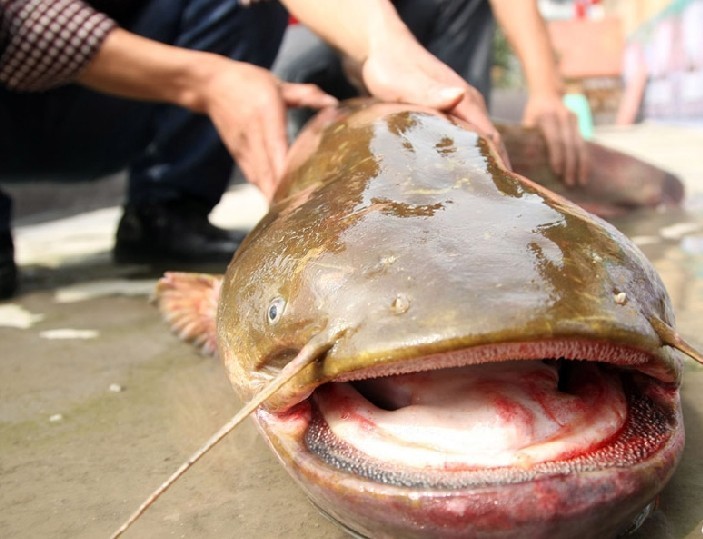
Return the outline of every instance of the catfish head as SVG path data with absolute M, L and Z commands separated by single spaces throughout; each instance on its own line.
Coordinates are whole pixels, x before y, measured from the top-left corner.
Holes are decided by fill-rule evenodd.
M 377 104 L 347 107 L 317 121 L 293 150 L 292 165 L 268 213 L 242 244 L 217 291 L 216 333 L 212 334 L 234 387 L 248 400 L 304 354 L 307 362 L 254 411 L 255 420 L 272 448 L 315 505 L 354 534 L 370 537 L 609 537 L 635 527 L 672 474 L 685 443 L 678 391 L 684 353 L 697 355 L 675 334 L 673 309 L 661 280 L 641 252 L 615 228 L 559 196 L 506 169 L 491 144 L 458 120 L 412 106 Z

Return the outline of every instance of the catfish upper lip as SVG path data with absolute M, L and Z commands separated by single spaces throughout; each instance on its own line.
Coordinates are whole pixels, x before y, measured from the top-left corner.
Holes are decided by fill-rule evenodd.
M 664 383 L 678 384 L 677 368 L 671 368 L 656 354 L 627 345 L 620 344 L 605 340 L 578 338 L 570 338 L 483 344 L 419 355 L 415 357 L 405 357 L 401 354 L 381 360 L 376 360 L 367 366 L 362 365 L 355 369 L 350 365 L 344 365 L 344 370 L 331 367 L 325 371 L 330 373 L 323 381 L 351 381 L 390 375 L 510 360 L 559 359 L 590 361 L 596 361 L 639 370 Z M 332 348 L 326 361 L 333 366 L 337 359 Z
M 360 380 L 384 376 L 463 366 L 475 364 L 513 360 L 560 359 L 604 362 L 642 372 L 663 384 L 676 388 L 680 381 L 680 368 L 655 354 L 628 346 L 605 341 L 575 338 L 478 345 L 469 347 L 432 353 L 415 357 L 387 357 L 372 361 L 357 358 L 342 362 L 335 354 L 335 347 L 330 348 L 323 358 L 304 369 L 266 403 L 266 408 L 274 412 L 283 412 L 305 399 L 321 384 L 332 381 L 340 382 Z

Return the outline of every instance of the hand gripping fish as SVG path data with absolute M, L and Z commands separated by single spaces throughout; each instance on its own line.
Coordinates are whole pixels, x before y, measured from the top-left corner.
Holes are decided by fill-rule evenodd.
M 456 119 L 404 105 L 356 105 L 322 114 L 292 148 L 291 166 L 267 215 L 247 237 L 223 276 L 167 274 L 158 285 L 159 306 L 179 334 L 220 357 L 237 392 L 250 403 L 143 504 L 118 535 L 198 458 L 250 413 L 274 453 L 318 508 L 356 536 L 375 538 L 610 538 L 636 527 L 673 473 L 685 443 L 678 389 L 685 355 L 701 358 L 674 330 L 674 312 L 662 282 L 642 253 L 614 227 L 533 182 L 506 170 L 492 145 Z

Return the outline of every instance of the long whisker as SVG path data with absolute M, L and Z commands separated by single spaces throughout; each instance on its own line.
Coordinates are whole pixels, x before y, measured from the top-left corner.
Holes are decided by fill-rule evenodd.
M 674 328 L 664 322 L 656 317 L 652 316 L 649 321 L 661 339 L 667 344 L 675 348 L 699 363 L 703 364 L 703 355 L 687 342 L 676 332 Z
M 300 351 L 297 356 L 286 365 L 275 378 L 258 393 L 207 441 L 142 503 L 138 509 L 111 535 L 111 539 L 115 539 L 119 537 L 174 483 L 190 468 L 263 403 L 296 375 L 310 364 L 316 361 L 331 348 L 335 342 L 346 330 L 338 330 L 331 335 L 327 334 L 319 334 L 305 345 Z

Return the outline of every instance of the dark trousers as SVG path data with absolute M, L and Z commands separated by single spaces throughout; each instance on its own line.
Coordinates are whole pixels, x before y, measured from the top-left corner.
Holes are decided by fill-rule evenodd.
M 69 85 L 42 93 L 14 93 L 0 87 L 0 182 L 21 182 L 34 180 L 65 181 L 89 180 L 129 167 L 129 190 L 126 201 L 132 204 L 158 203 L 187 198 L 210 209 L 216 204 L 227 187 L 234 164 L 209 119 L 176 106 L 138 102 L 104 95 L 76 85 Z M 287 24 L 287 13 L 281 5 L 274 1 L 258 2 L 249 7 L 240 6 L 236 0 L 151 0 L 125 28 L 129 31 L 164 43 L 221 54 L 237 60 L 268 67 L 273 63 Z M 11 200 L 0 190 L 0 231 L 9 229 Z
M 468 83 L 477 88 L 488 102 L 490 90 L 490 71 L 493 59 L 492 46 L 495 29 L 495 22 L 488 0 L 395 0 L 394 4 L 400 17 L 421 44 L 465 79 Z M 334 50 L 305 28 L 299 26 L 288 29 L 273 69 L 274 73 L 282 79 L 292 82 L 317 84 L 324 90 L 340 99 L 357 96 L 357 90 L 346 80 L 339 56 Z M 289 131 L 293 137 L 312 112 L 300 109 L 289 111 Z

